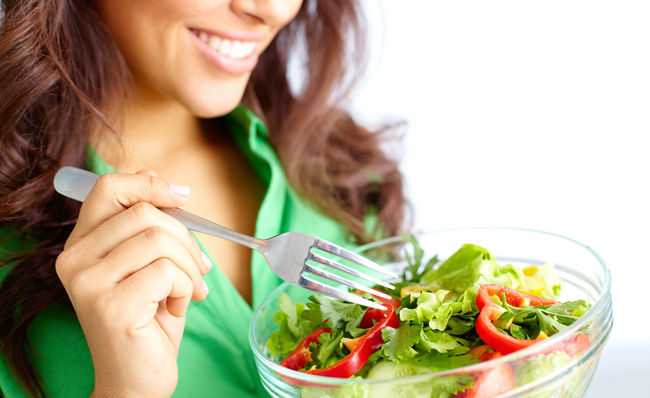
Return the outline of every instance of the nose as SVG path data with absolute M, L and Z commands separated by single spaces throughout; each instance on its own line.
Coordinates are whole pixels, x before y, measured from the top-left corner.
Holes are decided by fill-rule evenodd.
M 251 18 L 256 19 L 268 26 L 282 26 L 288 23 L 296 15 L 302 4 L 302 0 L 233 0 L 231 3 L 231 9 L 236 13 Z

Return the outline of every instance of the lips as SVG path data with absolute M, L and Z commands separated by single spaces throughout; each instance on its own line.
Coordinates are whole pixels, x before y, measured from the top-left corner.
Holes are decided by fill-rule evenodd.
M 246 40 L 246 34 L 219 34 L 215 32 L 197 29 L 189 29 L 191 35 L 195 44 L 204 56 L 210 62 L 218 69 L 226 73 L 237 75 L 247 73 L 253 70 L 257 63 L 258 58 L 257 49 L 258 40 Z

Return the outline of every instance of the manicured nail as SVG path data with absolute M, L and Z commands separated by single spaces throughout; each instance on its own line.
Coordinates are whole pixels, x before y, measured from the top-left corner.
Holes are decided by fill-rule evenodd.
M 188 197 L 190 194 L 190 188 L 186 186 L 175 184 L 170 183 L 170 189 L 176 194 L 184 197 Z
M 205 281 L 203 281 L 203 286 L 206 293 L 207 294 L 209 293 L 209 289 Z
M 211 269 L 213 264 L 212 263 L 205 253 L 201 251 L 201 258 L 206 268 L 209 270 Z

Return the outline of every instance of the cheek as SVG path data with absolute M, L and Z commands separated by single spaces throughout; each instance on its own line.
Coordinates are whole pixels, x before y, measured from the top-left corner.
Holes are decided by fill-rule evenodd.
M 178 44 L 174 36 L 178 36 L 178 31 L 184 16 L 172 7 L 177 1 L 164 1 L 154 2 L 147 0 L 103 0 L 96 2 L 96 7 L 101 17 L 114 39 L 132 73 L 137 86 L 150 85 L 161 78 L 163 73 L 169 73 L 170 62 L 178 51 Z
M 187 23 L 206 11 L 207 6 L 212 13 L 220 10 L 221 1 L 139 0 L 111 0 L 97 2 L 96 7 L 102 19 L 114 38 L 133 76 L 134 82 L 138 90 L 145 90 L 180 103 L 197 116 L 202 117 L 215 117 L 227 113 L 239 103 L 248 80 L 249 74 L 234 76 L 216 71 L 202 56 L 192 41 Z

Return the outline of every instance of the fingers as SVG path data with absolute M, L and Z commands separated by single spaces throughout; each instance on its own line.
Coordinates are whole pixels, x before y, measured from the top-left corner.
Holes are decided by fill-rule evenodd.
M 155 173 L 143 170 L 142 174 L 105 174 L 99 177 L 94 187 L 87 197 L 82 206 L 77 224 L 66 245 L 72 245 L 110 218 L 130 207 L 141 202 L 149 203 L 155 207 L 179 207 L 186 203 L 189 198 L 189 188 L 181 185 L 172 184 L 155 176 L 143 173 Z
M 157 178 L 157 174 L 155 171 L 151 170 L 148 170 L 144 169 L 146 170 L 141 170 L 135 173 L 135 174 L 142 175 L 156 176 Z
M 105 257 L 121 243 L 130 239 L 150 228 L 155 227 L 163 228 L 185 247 L 193 258 L 199 269 L 201 274 L 206 274 L 212 265 L 206 256 L 202 253 L 196 240 L 187 229 L 180 222 L 156 208 L 150 204 L 141 202 L 116 215 L 103 223 L 69 249 L 75 252 L 75 258 L 69 266 L 73 268 L 70 272 L 77 272 L 86 267 L 90 266 Z
M 207 294 L 196 262 L 185 247 L 170 233 L 166 229 L 159 227 L 152 227 L 120 244 L 114 249 L 96 266 L 88 270 L 94 280 L 102 280 L 109 283 L 120 283 L 133 274 L 159 259 L 168 259 L 186 275 L 191 279 L 194 288 L 192 296 L 193 300 L 203 300 Z
M 142 310 L 146 312 L 144 319 L 151 319 L 158 311 L 158 303 L 166 299 L 166 306 L 168 313 L 178 318 L 185 316 L 188 305 L 193 294 L 194 286 L 189 277 L 174 263 L 168 259 L 163 258 L 155 261 L 134 273 L 117 285 L 117 294 L 132 302 L 141 302 L 146 303 Z

